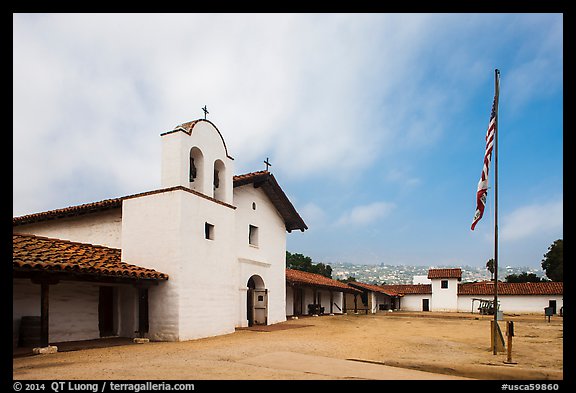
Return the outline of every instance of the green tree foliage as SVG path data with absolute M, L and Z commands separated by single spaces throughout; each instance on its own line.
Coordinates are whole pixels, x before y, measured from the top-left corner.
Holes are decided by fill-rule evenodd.
M 541 265 L 543 270 L 545 271 L 548 278 L 553 281 L 563 282 L 563 239 L 558 239 L 548 248 L 548 252 L 544 254 L 544 258 Z
M 330 265 L 322 263 L 318 263 L 314 264 L 311 258 L 302 254 L 298 253 L 291 253 L 286 250 L 286 267 L 290 269 L 299 270 L 319 274 L 326 277 L 331 278 L 332 274 L 332 269 Z
M 523 272 L 519 274 L 511 274 L 507 276 L 506 277 L 506 282 L 515 283 L 531 282 L 535 282 L 548 281 L 532 273 Z

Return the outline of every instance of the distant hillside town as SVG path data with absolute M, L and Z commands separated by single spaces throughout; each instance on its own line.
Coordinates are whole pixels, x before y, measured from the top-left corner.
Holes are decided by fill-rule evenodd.
M 410 284 L 425 283 L 429 268 L 440 268 L 459 267 L 462 271 L 462 282 L 469 282 L 491 280 L 491 273 L 484 266 L 422 266 L 381 264 L 377 265 L 367 265 L 337 262 L 329 264 L 332 268 L 332 279 L 341 280 L 350 277 L 355 277 L 357 281 L 378 285 L 385 284 Z M 504 280 L 507 275 L 514 274 L 519 274 L 523 272 L 532 273 L 540 277 L 545 277 L 545 273 L 541 268 L 531 267 L 504 266 L 499 268 L 498 276 L 500 280 Z

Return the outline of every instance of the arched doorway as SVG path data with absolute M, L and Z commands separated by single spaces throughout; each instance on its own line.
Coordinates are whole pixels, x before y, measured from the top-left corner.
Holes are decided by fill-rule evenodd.
M 265 287 L 263 279 L 259 275 L 254 275 L 249 278 L 247 285 L 248 289 L 247 294 L 247 314 L 248 326 L 259 325 L 267 325 L 267 290 Z

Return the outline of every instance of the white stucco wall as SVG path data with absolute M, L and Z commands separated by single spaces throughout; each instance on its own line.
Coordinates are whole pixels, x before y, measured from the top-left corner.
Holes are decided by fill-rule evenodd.
M 31 283 L 31 281 L 27 279 L 13 279 L 13 333 L 14 343 L 17 344 L 18 340 L 18 332 L 22 315 L 23 316 L 40 316 L 40 286 Z
M 430 305 L 430 311 L 457 311 L 458 309 L 457 295 L 458 283 L 458 279 L 454 278 L 447 279 L 431 279 L 432 291 L 432 299 Z M 441 288 L 441 281 L 448 280 L 448 288 Z
M 115 248 L 121 248 L 121 236 L 122 220 L 120 208 L 116 208 L 68 218 L 43 221 L 24 225 L 18 225 L 13 227 L 13 233 L 21 233 L 54 238 Z
M 333 313 L 336 314 L 340 314 L 344 313 L 344 306 L 343 301 L 344 303 L 344 293 L 335 291 L 333 293 L 333 303 L 334 301 L 333 309 Z M 330 312 L 330 307 L 326 308 L 326 312 Z
M 549 300 L 555 300 L 557 313 L 563 305 L 563 295 L 498 295 L 498 299 L 500 303 L 500 310 L 506 313 L 536 313 L 544 315 L 544 308 L 549 306 Z M 460 295 L 458 298 L 458 311 L 463 312 L 471 312 L 478 313 L 479 301 L 474 301 L 474 310 L 472 310 L 472 299 L 474 298 L 478 299 L 493 300 L 494 296 L 470 295 Z
M 303 295 L 302 310 L 303 315 L 308 315 L 308 304 L 312 304 L 314 301 L 314 290 L 310 287 L 303 287 L 302 290 Z M 340 314 L 344 313 L 343 300 L 344 302 L 344 296 L 343 292 L 337 291 L 332 291 L 333 301 L 334 304 L 332 308 L 333 314 Z M 319 301 L 320 306 L 325 308 L 323 313 L 328 314 L 330 313 L 330 291 L 323 289 L 317 289 L 316 292 L 317 299 L 319 293 L 320 303 Z M 287 286 L 286 289 L 286 303 L 285 312 L 286 316 L 293 316 L 294 294 L 293 287 Z
M 92 339 L 99 338 L 100 334 L 98 322 L 99 284 L 94 283 L 70 281 L 62 281 L 49 287 L 49 339 L 50 343 Z M 22 316 L 40 316 L 40 285 L 34 284 L 28 279 L 13 279 L 13 333 L 17 336 Z M 115 306 L 113 310 L 115 331 L 118 335 L 126 337 L 133 337 L 137 318 L 134 308 L 136 301 L 136 292 L 132 286 L 120 284 L 115 286 Z
M 387 310 L 380 310 L 380 305 L 384 305 L 390 309 L 394 309 L 396 308 L 396 304 L 394 303 L 394 299 L 392 299 L 388 296 L 384 294 L 376 292 L 373 292 L 372 305 L 371 313 L 375 313 L 382 312 L 387 312 Z
M 246 304 L 247 284 L 250 276 L 257 275 L 261 277 L 268 292 L 267 323 L 271 324 L 286 321 L 286 294 L 285 271 L 286 245 L 286 229 L 284 221 L 270 200 L 261 189 L 255 189 L 251 183 L 234 189 L 235 221 L 235 239 L 234 243 L 237 261 L 238 273 L 236 277 L 236 290 L 238 295 L 236 316 L 236 326 L 247 326 L 247 311 Z M 249 244 L 249 225 L 258 227 L 258 245 Z
M 549 300 L 556 300 L 557 308 L 557 314 L 563 305 L 563 295 L 499 295 L 500 309 L 505 313 L 533 313 L 544 314 L 544 308 L 549 306 Z M 456 295 L 457 301 L 457 309 L 449 311 L 470 312 L 478 313 L 479 301 L 474 301 L 474 310 L 472 310 L 472 298 L 478 299 L 493 300 L 493 296 L 473 295 Z M 430 299 L 431 310 L 438 311 L 433 309 L 432 299 L 431 295 L 424 295 L 406 294 L 401 301 L 401 310 L 408 311 L 422 311 L 422 299 Z
M 125 200 L 122 207 L 123 213 L 122 230 L 124 234 L 122 241 L 122 258 L 125 262 L 148 267 L 169 274 L 170 279 L 149 290 L 149 315 L 150 337 L 157 340 L 178 340 L 179 309 L 178 284 L 181 257 L 179 229 L 181 220 L 180 215 L 179 192 L 175 191 L 170 193 L 156 194 Z
M 429 305 L 432 305 L 432 294 L 405 294 L 400 301 L 400 310 L 409 311 L 423 311 L 423 299 L 429 299 Z
M 322 289 L 317 291 L 317 294 L 320 294 L 320 301 L 319 303 L 321 307 L 324 307 L 324 313 L 329 315 L 330 311 L 330 291 Z M 333 299 L 334 303 L 338 305 L 342 310 L 342 292 L 333 291 Z M 336 314 L 342 313 L 338 308 L 333 306 L 333 313 Z
M 122 245 L 124 261 L 156 269 L 169 275 L 169 280 L 149 289 L 150 338 L 157 340 L 178 341 L 234 332 L 237 289 L 235 278 L 236 264 L 234 245 L 234 209 L 182 190 L 176 190 L 125 200 L 123 206 L 123 238 Z M 214 239 L 205 239 L 205 222 L 214 226 Z
M 314 294 L 312 288 L 308 288 L 304 287 L 302 293 L 302 312 L 304 315 L 308 315 L 308 305 L 314 303 Z

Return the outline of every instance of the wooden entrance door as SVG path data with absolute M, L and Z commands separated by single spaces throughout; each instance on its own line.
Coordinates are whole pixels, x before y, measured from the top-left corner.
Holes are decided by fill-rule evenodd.
M 99 289 L 99 302 L 98 309 L 99 325 L 100 337 L 104 337 L 111 336 L 115 335 L 114 328 L 114 288 L 109 286 L 101 286 Z
M 267 305 L 268 301 L 267 296 L 267 289 L 254 289 L 253 294 L 253 313 L 254 319 L 253 323 L 256 325 L 267 325 Z
M 293 287 L 293 314 L 296 316 L 302 315 L 302 307 L 303 289 L 298 287 Z
M 430 311 L 429 308 L 429 299 L 422 299 L 422 311 Z

